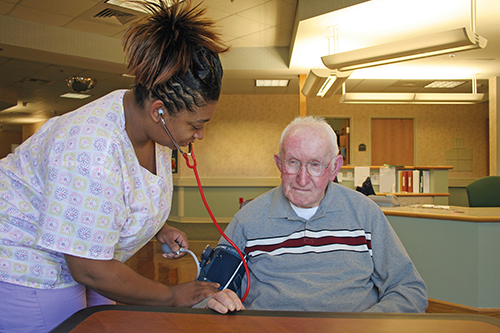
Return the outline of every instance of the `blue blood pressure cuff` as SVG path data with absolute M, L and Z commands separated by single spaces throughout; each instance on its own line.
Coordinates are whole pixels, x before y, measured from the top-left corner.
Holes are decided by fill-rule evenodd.
M 233 290 L 241 299 L 241 286 L 242 280 L 245 274 L 245 269 L 239 253 L 231 246 L 225 245 L 217 245 L 215 249 L 209 246 L 207 246 L 202 255 L 200 265 L 200 274 L 197 280 L 202 281 L 215 282 L 220 284 L 219 290 L 228 289 Z

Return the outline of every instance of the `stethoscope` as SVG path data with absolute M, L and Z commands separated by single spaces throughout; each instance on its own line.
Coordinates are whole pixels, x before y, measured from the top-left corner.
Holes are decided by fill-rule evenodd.
M 205 197 L 197 169 L 197 162 L 192 147 L 192 143 L 189 143 L 188 148 L 188 153 L 184 152 L 177 143 L 168 129 L 163 118 L 164 111 L 159 108 L 158 112 L 162 124 L 165 130 L 177 149 L 186 161 L 186 165 L 191 169 L 193 169 L 199 190 L 202 199 L 206 209 L 210 216 L 214 224 L 219 232 L 233 247 L 238 253 L 243 263 L 245 270 L 247 278 L 247 284 L 246 291 L 244 295 L 241 299 L 242 303 L 245 300 L 249 292 L 250 286 L 250 276 L 249 269 L 243 254 L 241 251 L 234 243 L 223 231 L 220 227 L 207 202 Z M 189 160 L 189 156 L 191 156 L 193 163 L 191 164 Z

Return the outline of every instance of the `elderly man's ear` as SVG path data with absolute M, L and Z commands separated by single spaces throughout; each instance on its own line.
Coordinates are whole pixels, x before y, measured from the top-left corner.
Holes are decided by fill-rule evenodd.
M 328 180 L 333 181 L 334 181 L 335 178 L 340 171 L 343 164 L 343 156 L 339 154 L 334 158 L 333 165 L 332 173 L 330 179 Z

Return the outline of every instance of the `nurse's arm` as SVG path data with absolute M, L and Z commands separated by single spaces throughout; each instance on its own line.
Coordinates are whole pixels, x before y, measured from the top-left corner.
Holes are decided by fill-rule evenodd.
M 214 283 L 193 281 L 170 287 L 142 276 L 123 263 L 114 259 L 110 260 L 96 260 L 77 257 L 69 255 L 64 255 L 70 272 L 75 281 L 97 292 L 102 295 L 119 303 L 150 306 L 172 306 L 189 307 L 200 302 L 204 299 L 213 295 L 218 292 L 218 284 Z

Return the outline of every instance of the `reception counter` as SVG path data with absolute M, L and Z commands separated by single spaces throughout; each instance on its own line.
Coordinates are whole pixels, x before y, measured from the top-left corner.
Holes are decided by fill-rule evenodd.
M 405 207 L 382 207 L 383 211 L 404 245 L 406 249 L 426 283 L 430 299 L 481 309 L 489 309 L 500 313 L 500 208 L 482 208 L 424 205 L 414 205 Z

